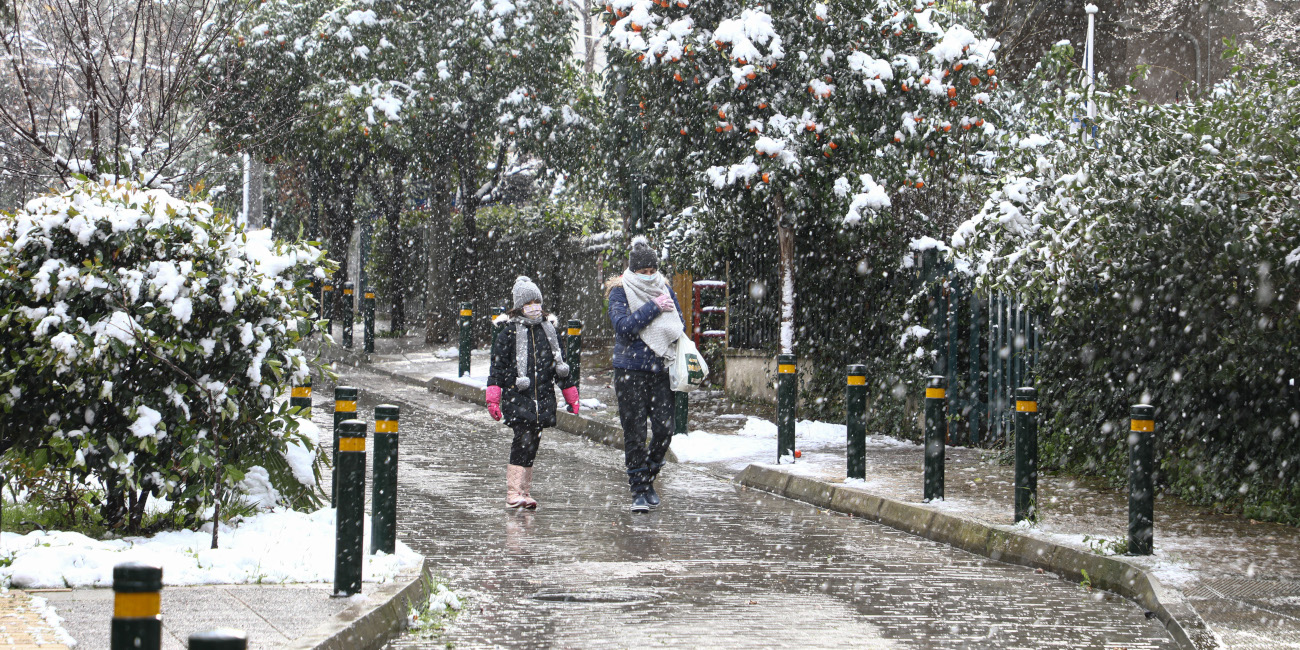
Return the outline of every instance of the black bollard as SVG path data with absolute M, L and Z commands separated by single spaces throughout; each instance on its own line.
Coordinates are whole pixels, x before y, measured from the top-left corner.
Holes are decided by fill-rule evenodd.
M 114 609 L 110 633 L 110 650 L 161 650 L 162 626 L 160 613 L 162 580 L 162 567 L 136 562 L 126 562 L 115 566 L 113 572 Z
M 364 293 L 363 304 L 363 314 L 364 326 L 363 339 L 364 351 L 367 353 L 374 353 L 375 323 L 375 293 L 368 291 Z
M 327 281 L 322 287 L 321 300 L 321 317 L 326 320 L 325 333 L 332 336 L 332 331 L 334 316 L 333 294 L 334 286 Z
M 846 393 L 846 422 L 847 430 L 846 477 L 856 479 L 865 479 L 865 440 L 866 366 L 856 364 L 847 366 Z
M 213 630 L 192 634 L 188 640 L 188 650 L 246 650 L 248 646 L 247 636 L 243 631 L 229 628 L 219 628 Z
M 294 385 L 291 390 L 290 406 L 299 408 L 298 417 L 309 419 L 311 418 L 312 404 L 312 381 L 309 377 L 301 383 Z
M 779 354 L 777 358 L 778 370 L 778 410 L 777 415 L 778 437 L 778 464 L 787 456 L 793 462 L 796 442 L 795 429 L 798 379 L 795 354 Z
M 364 558 L 363 541 L 364 529 L 365 446 L 366 424 L 358 420 L 350 419 L 340 423 L 339 449 L 336 522 L 336 547 L 334 589 L 334 597 L 345 597 L 360 593 Z
M 575 386 L 580 386 L 581 374 L 581 353 L 582 331 L 583 324 L 581 320 L 569 319 L 567 326 L 567 344 L 566 357 Z
M 1131 431 L 1128 439 L 1130 455 L 1128 550 L 1129 555 L 1151 555 L 1153 550 L 1153 466 L 1154 406 L 1139 404 L 1131 407 Z
M 343 330 L 342 335 L 344 348 L 353 349 L 353 325 L 355 305 L 354 287 L 352 282 L 345 282 L 342 286 L 343 296 L 342 313 L 341 317 Z
M 1022 387 L 1017 390 L 1016 409 L 1014 417 L 1015 452 L 1014 491 L 1014 522 L 1026 520 L 1037 521 L 1037 471 L 1038 457 L 1036 388 Z
M 467 375 L 471 373 L 472 324 L 473 306 L 471 302 L 462 302 L 460 306 L 459 331 L 459 356 L 458 377 Z
M 347 420 L 356 419 L 356 404 L 359 392 L 357 388 L 348 386 L 338 386 L 335 390 L 335 402 L 332 451 L 331 460 L 331 475 L 332 479 L 331 494 L 331 507 L 336 505 L 337 486 L 339 478 L 338 467 L 339 439 L 340 435 L 339 428 L 340 423 Z
M 372 534 L 370 548 L 370 553 L 382 552 L 390 555 L 394 553 L 396 538 L 399 411 L 399 406 L 383 404 L 375 407 L 375 434 L 372 464 L 371 527 Z
M 928 379 L 926 394 L 924 475 L 923 499 L 925 502 L 944 498 L 945 467 L 944 458 L 946 450 L 945 431 L 946 378 L 939 375 L 931 375 Z

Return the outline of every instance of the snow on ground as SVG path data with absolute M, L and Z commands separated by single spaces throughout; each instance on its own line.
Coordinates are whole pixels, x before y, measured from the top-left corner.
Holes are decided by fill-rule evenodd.
M 674 436 L 671 449 L 680 462 L 701 463 L 721 463 L 732 469 L 742 469 L 749 463 L 768 463 L 775 457 L 777 425 L 765 419 L 747 416 L 744 426 L 733 434 L 719 434 L 706 431 L 693 431 L 685 436 Z M 796 423 L 796 447 L 804 455 L 794 466 L 804 465 L 810 468 L 818 468 L 828 463 L 844 464 L 842 449 L 848 439 L 846 425 L 815 421 L 801 420 Z M 882 435 L 867 435 L 867 447 L 916 447 L 913 443 Z M 833 450 L 835 453 L 818 453 Z
M 113 566 L 126 561 L 142 561 L 162 566 L 165 585 L 240 584 L 332 581 L 334 572 L 335 510 L 328 508 L 309 513 L 292 511 L 270 512 L 249 517 L 234 527 L 221 525 L 218 549 L 211 549 L 211 523 L 196 531 L 162 532 L 150 538 L 137 537 L 100 541 L 72 532 L 0 533 L 0 554 L 13 556 L 10 566 L 0 568 L 0 581 L 9 586 L 21 588 L 111 587 Z M 402 572 L 419 568 L 423 558 L 399 540 L 395 555 L 366 555 L 363 575 L 366 582 L 385 582 Z M 370 530 L 367 518 L 363 549 L 369 549 Z
M 39 643 L 56 643 L 65 645 L 69 648 L 77 647 L 77 641 L 63 628 L 62 623 L 64 619 L 57 614 L 55 607 L 51 606 L 45 598 L 37 596 L 31 596 L 28 607 L 38 616 L 43 619 L 53 632 L 55 639 L 45 639 L 38 636 L 35 640 Z
M 587 409 L 603 409 L 607 408 L 607 405 L 598 399 L 594 398 L 584 398 L 579 400 L 581 407 Z

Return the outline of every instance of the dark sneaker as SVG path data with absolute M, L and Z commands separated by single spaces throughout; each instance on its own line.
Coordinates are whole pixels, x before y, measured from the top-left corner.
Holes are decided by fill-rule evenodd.
M 660 505 L 661 501 L 652 484 L 645 494 L 646 502 L 651 509 L 655 509 Z
M 629 509 L 635 513 L 646 513 L 650 511 L 651 507 L 644 493 L 637 493 Z

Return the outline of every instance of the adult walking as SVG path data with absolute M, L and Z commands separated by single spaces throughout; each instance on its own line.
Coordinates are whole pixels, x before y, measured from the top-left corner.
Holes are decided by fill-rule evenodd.
M 518 276 L 513 288 L 513 309 L 504 314 L 505 323 L 494 344 L 486 394 L 489 413 L 496 420 L 504 420 L 514 433 L 507 473 L 507 506 L 534 509 L 539 504 L 530 494 L 534 461 L 538 450 L 542 428 L 556 426 L 557 406 L 555 391 L 557 383 L 572 413 L 579 412 L 579 392 L 558 342 L 556 317 L 543 309 L 541 290 L 528 277 Z
M 621 275 L 611 278 L 607 285 L 608 310 L 615 333 L 613 357 L 614 383 L 625 444 L 625 465 L 633 498 L 631 508 L 632 512 L 647 512 L 661 504 L 654 485 L 671 442 L 674 395 L 670 384 L 667 359 L 676 353 L 676 343 L 685 330 L 676 296 L 659 270 L 659 258 L 644 236 L 632 240 L 627 270 Z

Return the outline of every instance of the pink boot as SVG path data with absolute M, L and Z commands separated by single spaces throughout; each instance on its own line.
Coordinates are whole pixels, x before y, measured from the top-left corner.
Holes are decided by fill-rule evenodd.
M 508 465 L 507 470 L 507 491 L 506 502 L 508 506 L 514 508 L 525 507 L 527 503 L 524 480 L 526 468 L 515 465 Z
M 523 471 L 522 489 L 523 507 L 529 509 L 534 509 L 538 506 L 538 502 L 532 498 L 530 492 L 533 467 L 525 467 Z

